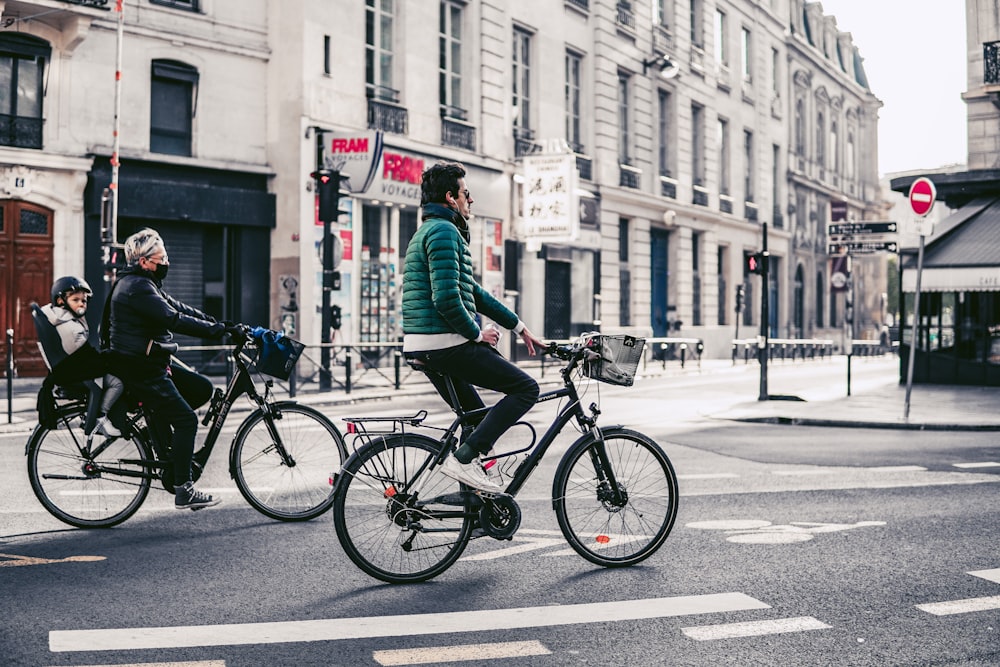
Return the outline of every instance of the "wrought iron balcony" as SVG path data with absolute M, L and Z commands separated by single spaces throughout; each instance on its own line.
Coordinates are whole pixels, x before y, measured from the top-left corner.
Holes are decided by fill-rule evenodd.
M 677 182 L 669 176 L 669 172 L 660 174 L 660 192 L 661 196 L 673 199 L 677 199 Z
M 708 191 L 701 186 L 695 185 L 693 189 L 692 203 L 701 206 L 708 206 Z
M 22 148 L 42 149 L 42 138 L 43 118 L 25 117 L 0 114 L 0 145 Z
M 780 229 L 784 228 L 783 215 L 780 206 L 774 206 L 772 216 L 772 224 L 775 229 Z
M 471 151 L 476 151 L 476 128 L 461 121 L 446 117 L 442 117 L 441 140 L 443 145 L 451 146 Z
M 995 84 L 1000 84 L 1000 41 L 983 43 L 983 51 L 984 83 L 988 85 Z
M 589 11 L 589 0 L 565 0 L 566 4 L 574 6 L 584 11 Z
M 519 158 L 531 154 L 539 152 L 542 148 L 534 142 L 534 131 L 529 128 L 515 126 L 513 129 L 515 158 Z
M 368 99 L 368 128 L 396 134 L 408 134 L 408 113 L 407 108 L 374 99 Z
M 733 205 L 732 198 L 724 195 L 720 195 L 719 202 L 719 207 L 721 212 L 732 214 L 733 210 Z
M 641 170 L 626 164 L 620 164 L 620 177 L 619 186 L 634 189 L 639 189 L 641 186 Z
M 757 222 L 758 218 L 758 208 L 756 204 L 750 201 L 745 201 L 745 218 L 749 221 L 753 222 Z
M 593 177 L 592 170 L 593 172 L 593 161 L 590 157 L 576 153 L 576 164 L 579 175 L 579 177 L 583 180 L 591 181 Z
M 624 0 L 619 0 L 617 7 L 617 16 L 616 21 L 618 26 L 634 32 L 636 29 L 636 19 L 632 7 L 632 2 Z

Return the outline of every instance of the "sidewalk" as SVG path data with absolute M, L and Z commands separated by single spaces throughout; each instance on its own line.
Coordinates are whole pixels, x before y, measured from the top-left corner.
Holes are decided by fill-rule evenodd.
M 827 399 L 746 401 L 709 416 L 718 419 L 752 422 L 821 426 L 932 430 L 1000 430 L 1000 387 L 988 387 L 949 385 L 913 385 L 910 398 L 910 420 L 904 420 L 905 386 L 892 382 L 858 393 L 851 396 L 832 395 Z M 312 389 L 298 393 L 294 400 L 314 406 L 352 405 L 368 401 L 387 400 L 396 396 L 411 396 L 432 393 L 433 389 L 427 380 L 411 377 L 397 390 L 390 385 L 355 388 L 349 395 L 340 388 L 321 393 Z M 13 421 L 7 422 L 7 388 L 5 379 L 0 379 L 0 433 L 30 432 L 36 424 L 35 400 L 42 379 L 28 378 L 13 380 Z M 664 371 L 658 363 L 650 363 L 645 372 L 648 376 L 726 373 L 734 368 L 729 360 L 705 360 L 699 365 L 689 361 L 684 369 L 673 363 Z M 556 386 L 560 380 L 557 369 L 550 365 L 543 375 L 539 366 L 524 367 L 545 387 Z M 216 378 L 219 387 L 225 379 Z

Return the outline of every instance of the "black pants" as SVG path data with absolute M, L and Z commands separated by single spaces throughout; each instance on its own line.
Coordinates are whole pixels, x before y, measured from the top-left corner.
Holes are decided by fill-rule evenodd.
M 468 411 L 485 407 L 474 385 L 506 394 L 486 415 L 464 443 L 481 454 L 488 452 L 501 435 L 522 417 L 535 403 L 539 393 L 538 383 L 521 369 L 506 359 L 494 348 L 487 344 L 469 342 L 456 347 L 432 351 L 407 353 L 407 357 L 421 360 L 430 368 L 451 377 L 462 409 Z M 429 378 L 440 395 L 450 404 L 449 392 L 443 378 L 430 374 Z
M 179 486 L 192 479 L 191 467 L 198 422 L 195 410 L 209 401 L 214 387 L 207 377 L 174 364 L 167 369 L 144 359 L 134 359 L 134 369 L 124 377 L 126 386 L 131 395 L 141 402 L 148 415 L 151 428 L 156 429 L 161 445 L 166 438 L 171 446 L 174 465 L 174 485 Z
M 52 371 L 52 379 L 59 387 L 80 383 L 85 387 L 88 393 L 87 411 L 84 429 L 86 434 L 90 434 L 94 427 L 99 414 L 109 413 L 121 393 L 121 383 L 103 387 L 95 382 L 94 378 L 102 378 L 111 373 L 111 363 L 108 356 L 100 352 L 91 345 L 86 344 L 57 364 Z M 123 423 L 123 409 L 118 409 L 111 415 L 113 423 L 121 429 Z

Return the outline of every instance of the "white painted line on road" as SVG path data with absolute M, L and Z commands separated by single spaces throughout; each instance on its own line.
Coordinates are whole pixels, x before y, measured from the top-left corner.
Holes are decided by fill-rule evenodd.
M 990 610 L 996 609 L 1000 609 L 1000 596 L 992 596 L 988 597 L 973 598 L 916 605 L 916 608 L 934 615 L 940 616 Z
M 700 626 L 681 628 L 684 635 L 699 641 L 706 641 L 733 638 L 825 629 L 832 627 L 812 617 L 803 617 L 747 622 L 742 622 L 705 626 Z
M 892 472 L 927 471 L 926 467 L 914 465 L 903 465 L 899 466 L 880 466 L 864 468 L 859 469 L 862 471 L 879 472 Z
M 801 469 L 797 470 L 776 470 L 772 471 L 772 474 L 782 476 L 828 475 L 839 471 L 828 469 Z
M 332 641 L 348 639 L 428 635 L 463 632 L 476 632 L 661 618 L 687 615 L 770 608 L 767 604 L 737 591 L 726 593 L 594 603 L 420 614 L 259 623 L 110 629 L 49 631 L 49 650 L 53 652 L 152 649 L 190 647 L 253 645 L 292 642 Z
M 678 479 L 696 480 L 697 479 L 712 479 L 735 478 L 740 476 L 735 473 L 698 473 L 696 474 L 681 474 L 677 475 Z
M 226 667 L 225 661 L 221 660 L 212 660 L 208 661 L 170 662 L 140 663 L 129 663 L 125 664 L 121 663 L 101 665 L 78 666 L 81 667 Z
M 478 663 L 483 660 L 546 655 L 550 655 L 551 651 L 538 641 L 513 642 L 461 645 L 438 647 L 373 651 L 373 658 L 379 664 L 387 667 L 394 666 L 424 664 L 437 664 L 449 662 L 474 661 Z
M 489 551 L 474 555 L 461 557 L 460 561 L 479 561 L 490 560 L 524 553 L 545 548 L 564 543 L 563 538 L 517 538 L 518 545 Z
M 996 462 L 988 461 L 986 462 L 981 462 L 959 463 L 953 464 L 953 468 L 954 467 L 965 469 L 977 468 L 1000 467 L 1000 463 Z
M 995 569 L 974 571 L 968 572 L 970 575 L 985 579 L 992 582 L 1000 584 L 1000 568 Z

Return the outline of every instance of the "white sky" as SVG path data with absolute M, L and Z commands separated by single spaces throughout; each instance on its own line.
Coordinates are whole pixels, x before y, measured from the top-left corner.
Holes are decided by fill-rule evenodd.
M 965 0 L 821 0 L 825 15 L 835 16 L 839 31 L 850 33 L 860 52 L 871 90 L 883 103 L 879 116 L 879 174 L 918 169 L 930 169 L 967 161 L 966 106 L 960 96 L 967 88 Z

